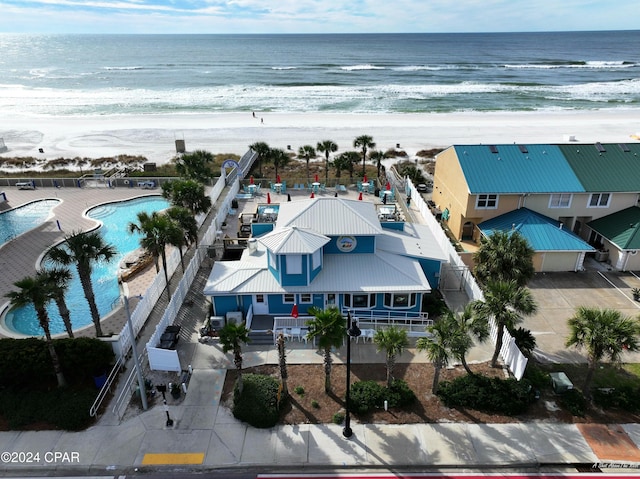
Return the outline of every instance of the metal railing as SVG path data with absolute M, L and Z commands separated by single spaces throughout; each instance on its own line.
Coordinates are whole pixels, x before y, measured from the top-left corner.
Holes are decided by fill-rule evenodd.
M 131 370 L 125 381 L 122 389 L 115 401 L 112 411 L 120 420 L 123 417 L 131 397 L 135 390 L 134 383 L 137 379 L 137 372 L 134 366 Z M 146 349 L 139 355 L 138 364 L 142 364 L 146 356 Z M 140 394 L 146 394 L 146 391 L 141 391 Z
M 124 368 L 124 361 L 123 357 L 119 357 L 116 362 L 114 366 L 107 377 L 105 383 L 100 390 L 94 402 L 91 407 L 89 412 L 91 417 L 96 417 L 99 409 L 103 401 L 111 390 L 116 378 L 120 372 L 121 369 Z

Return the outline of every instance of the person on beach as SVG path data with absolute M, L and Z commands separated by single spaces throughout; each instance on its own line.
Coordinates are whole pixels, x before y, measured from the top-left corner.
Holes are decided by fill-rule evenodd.
M 264 122 L 263 118 L 261 118 L 261 124 L 265 123 Z
M 255 117 L 256 119 L 256 115 L 255 112 L 252 113 L 254 119 Z

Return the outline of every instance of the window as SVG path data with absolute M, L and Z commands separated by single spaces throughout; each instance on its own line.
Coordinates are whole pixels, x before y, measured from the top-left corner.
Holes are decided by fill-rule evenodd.
M 417 293 L 385 293 L 384 298 L 384 306 L 390 308 L 410 308 L 416 305 Z
M 312 295 L 308 293 L 303 293 L 305 294 L 300 294 L 300 303 L 312 303 Z
M 569 208 L 571 203 L 572 195 L 570 194 L 552 194 L 550 197 L 549 208 Z
M 287 274 L 302 274 L 302 255 L 286 255 L 286 270 Z
M 609 206 L 611 195 L 610 193 L 593 193 L 590 197 L 589 204 L 588 202 L 588 207 L 598 207 L 605 208 Z
M 498 204 L 498 195 L 494 194 L 481 194 L 477 196 L 476 209 L 496 209 Z
M 259 303 L 263 303 L 265 302 L 263 294 L 257 294 L 256 297 L 256 302 Z
M 283 297 L 283 303 L 295 303 L 295 295 L 293 294 L 284 294 Z
M 376 294 L 344 294 L 344 307 L 361 308 L 370 308 L 375 307 L 376 303 Z

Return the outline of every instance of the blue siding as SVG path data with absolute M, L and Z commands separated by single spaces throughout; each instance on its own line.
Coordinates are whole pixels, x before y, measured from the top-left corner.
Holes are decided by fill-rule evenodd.
M 253 223 L 251 226 L 252 237 L 258 237 L 262 235 L 266 234 L 270 232 L 274 229 L 275 223 Z
M 308 276 L 309 264 L 310 259 L 309 255 L 302 255 L 302 272 L 299 274 L 289 274 L 286 270 L 286 255 L 278 255 L 280 260 L 279 264 L 281 265 L 282 277 L 280 284 L 283 286 L 304 286 L 308 285 L 307 274 Z
M 419 263 L 427 279 L 432 290 L 439 288 L 439 276 L 441 265 L 439 261 L 435 260 L 423 259 L 419 259 Z
M 331 241 L 324 246 L 324 253 L 331 254 L 367 254 L 375 252 L 375 236 L 357 236 L 356 239 L 356 246 L 351 252 L 347 253 L 341 251 L 337 248 L 336 243 L 338 237 L 331 237 Z
M 381 227 L 384 229 L 404 231 L 404 222 L 381 222 Z
M 214 315 L 219 316 L 224 316 L 227 312 L 232 311 L 237 311 L 238 307 L 236 296 L 214 296 L 212 298 L 214 309 Z

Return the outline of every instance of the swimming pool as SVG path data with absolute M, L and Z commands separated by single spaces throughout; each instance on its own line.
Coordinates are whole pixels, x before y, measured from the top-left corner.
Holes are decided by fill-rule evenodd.
M 62 200 L 54 199 L 46 199 L 32 202 L 10 210 L 0 213 L 0 247 L 16 237 L 36 227 L 45 222 L 50 215 L 53 208 L 59 204 Z
M 117 281 L 117 274 L 120 262 L 126 254 L 138 248 L 140 235 L 128 233 L 128 223 L 137 221 L 137 213 L 143 211 L 150 213 L 168 208 L 170 204 L 160 196 L 153 196 L 97 206 L 88 211 L 87 215 L 92 218 L 101 221 L 102 225 L 99 231 L 106 243 L 112 244 L 118 251 L 111 262 L 93 264 L 92 279 L 98 310 L 102 318 L 119 305 L 120 292 Z M 73 329 L 76 330 L 92 323 L 90 311 L 74 266 L 70 266 L 73 277 L 65 298 L 70 311 Z M 38 323 L 33 305 L 8 311 L 5 317 L 5 326 L 10 330 L 29 336 L 38 336 L 44 334 Z M 65 327 L 54 302 L 48 305 L 51 334 L 65 333 Z M 120 331 L 110 331 L 116 334 Z

